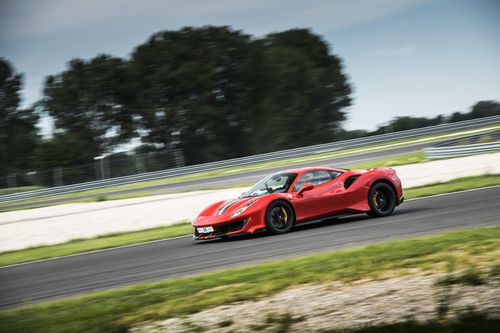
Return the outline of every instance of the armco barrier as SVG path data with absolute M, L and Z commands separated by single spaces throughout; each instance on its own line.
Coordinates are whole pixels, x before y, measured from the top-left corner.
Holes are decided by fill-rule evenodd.
M 480 127 L 487 125 L 500 124 L 500 116 L 488 117 L 409 130 L 328 143 L 279 151 L 208 163 L 170 169 L 102 180 L 70 185 L 61 186 L 38 190 L 16 193 L 0 196 L 0 202 L 8 202 L 25 199 L 42 197 L 65 194 L 111 186 L 122 185 L 145 181 L 178 176 L 228 167 L 240 166 L 289 158 L 306 156 L 320 153 L 329 152 L 359 147 L 392 141 L 411 138 L 421 136 L 468 129 Z
M 424 151 L 427 157 L 431 159 L 435 159 L 444 158 L 466 156 L 476 154 L 494 152 L 500 151 L 500 141 L 496 141 L 496 142 L 472 144 L 468 145 L 446 146 L 433 147 L 425 148 Z

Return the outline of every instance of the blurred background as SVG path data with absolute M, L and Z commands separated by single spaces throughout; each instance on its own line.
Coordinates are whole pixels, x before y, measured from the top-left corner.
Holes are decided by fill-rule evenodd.
M 0 11 L 0 183 L 4 193 L 70 184 L 153 171 L 262 153 L 500 114 L 500 37 L 499 2 L 494 0 L 364 1 L 257 1 L 238 3 L 222 0 L 208 2 L 182 1 L 100 1 L 74 2 L 44 1 L 2 1 Z

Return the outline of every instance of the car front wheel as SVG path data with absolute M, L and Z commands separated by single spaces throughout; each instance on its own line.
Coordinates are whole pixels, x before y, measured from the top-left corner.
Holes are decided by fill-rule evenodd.
M 270 204 L 266 211 L 266 226 L 268 231 L 274 234 L 281 234 L 290 231 L 294 223 L 295 219 L 294 213 L 292 207 L 287 202 L 283 201 L 275 201 Z

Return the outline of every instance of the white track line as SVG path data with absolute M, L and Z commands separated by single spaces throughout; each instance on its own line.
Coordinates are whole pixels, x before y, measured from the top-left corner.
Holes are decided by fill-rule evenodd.
M 79 253 L 43 259 L 14 264 L 3 266 L 0 267 L 0 271 L 2 269 L 19 266 L 36 263 L 55 260 L 63 258 L 67 258 L 79 256 L 96 253 L 108 251 L 118 249 L 138 246 L 155 243 L 167 241 L 184 238 L 191 238 L 193 235 L 186 235 L 184 236 L 180 236 L 143 242 L 131 244 L 108 248 L 95 250 Z M 404 200 L 409 202 L 412 201 L 422 200 L 437 197 L 446 196 L 464 193 L 485 190 L 500 187 L 500 185 L 493 185 L 493 186 L 471 189 L 427 196 Z
M 54 260 L 64 258 L 74 257 L 84 255 L 96 253 L 123 248 L 138 246 L 142 245 L 155 243 L 164 241 L 190 237 L 191 239 L 193 235 L 183 235 L 185 236 L 180 236 L 163 239 L 154 240 L 131 244 L 101 249 L 94 250 L 78 253 L 67 255 L 31 261 L 3 266 L 0 267 L 0 269 L 24 265 L 29 264 L 42 262 Z M 61 245 L 59 244 L 55 244 L 52 246 Z M 60 243 L 63 244 L 65 243 Z

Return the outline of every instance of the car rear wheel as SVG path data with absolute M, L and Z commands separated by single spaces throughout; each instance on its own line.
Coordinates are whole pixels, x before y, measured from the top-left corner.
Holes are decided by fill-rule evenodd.
M 392 214 L 397 204 L 397 197 L 395 192 L 389 184 L 379 182 L 381 183 L 375 183 L 370 190 L 368 197 L 368 202 L 371 209 L 368 213 L 371 217 L 380 217 L 387 216 Z
M 294 213 L 292 207 L 287 202 L 283 201 L 273 201 L 269 206 L 266 211 L 266 226 L 268 231 L 274 234 L 280 234 L 288 232 L 292 227 L 295 221 Z

